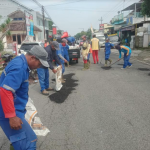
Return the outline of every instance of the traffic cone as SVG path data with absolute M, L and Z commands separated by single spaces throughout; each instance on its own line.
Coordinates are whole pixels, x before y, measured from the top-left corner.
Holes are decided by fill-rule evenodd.
M 68 32 L 64 32 L 62 36 L 60 37 L 62 38 L 64 38 L 68 37 Z

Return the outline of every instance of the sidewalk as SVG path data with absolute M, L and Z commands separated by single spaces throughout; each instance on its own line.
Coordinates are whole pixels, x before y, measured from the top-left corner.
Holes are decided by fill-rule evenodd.
M 132 53 L 131 58 L 141 62 L 144 63 L 149 64 L 150 66 L 150 50 L 132 50 Z M 118 50 L 114 49 L 112 49 L 112 53 L 117 54 L 119 55 Z

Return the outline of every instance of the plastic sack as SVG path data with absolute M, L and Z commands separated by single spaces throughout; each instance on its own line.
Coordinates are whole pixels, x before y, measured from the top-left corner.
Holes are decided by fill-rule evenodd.
M 55 89 L 56 91 L 60 91 L 62 87 L 63 86 L 61 82 L 62 74 L 62 69 L 59 65 L 57 68 L 57 73 L 55 75 L 56 84 Z
M 28 100 L 28 102 L 26 106 L 26 111 L 27 111 L 25 115 L 25 118 L 32 128 L 37 136 L 45 136 L 51 131 L 43 125 L 39 117 L 38 118 L 38 114 L 35 105 L 34 107 L 33 99 L 32 101 L 30 97 Z

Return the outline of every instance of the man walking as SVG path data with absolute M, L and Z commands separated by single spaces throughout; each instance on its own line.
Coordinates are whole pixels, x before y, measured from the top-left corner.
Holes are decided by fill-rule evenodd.
M 96 64 L 96 60 L 98 65 L 99 62 L 98 53 L 98 49 L 100 51 L 99 39 L 96 38 L 96 35 L 93 35 L 93 39 L 91 41 L 92 52 L 94 64 Z
M 29 73 L 30 69 L 36 69 L 40 67 L 42 65 L 49 68 L 49 64 L 47 62 L 47 58 L 48 54 L 46 52 L 42 47 L 38 46 L 34 46 L 26 55 L 22 55 L 15 58 L 7 65 L 2 74 L 0 78 L 0 125 L 5 134 L 12 144 L 15 150 L 36 150 L 36 144 L 37 138 L 34 132 L 28 123 L 25 119 L 26 108 L 25 110 L 25 108 L 28 101 L 28 97 L 29 81 L 28 83 Z
M 50 46 L 48 41 L 45 48 L 45 49 L 48 54 L 47 63 L 48 61 L 49 66 L 47 67 L 42 66 L 41 68 L 37 69 L 38 76 L 41 88 L 41 93 L 44 95 L 49 95 L 49 92 L 47 92 L 52 90 L 51 86 L 50 88 L 49 86 L 49 68 L 54 72 L 52 73 L 56 73 L 57 72 L 56 68 L 55 70 L 52 64 L 52 61 L 55 60 L 58 65 L 62 65 L 61 64 L 59 60 L 57 55 L 56 54 L 56 49 L 60 50 L 59 49 L 59 45 L 58 42 L 54 41 L 53 41 Z M 53 44 L 54 49 L 53 51 L 52 46 Z

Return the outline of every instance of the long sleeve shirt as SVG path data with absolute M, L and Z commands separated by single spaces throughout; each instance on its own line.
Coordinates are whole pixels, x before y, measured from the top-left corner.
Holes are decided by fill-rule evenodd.
M 48 47 L 45 47 L 46 52 L 47 50 L 48 56 L 47 60 L 48 62 L 51 70 L 55 69 L 54 68 L 52 63 L 54 59 L 55 60 L 57 64 L 61 65 L 61 62 L 60 62 L 58 57 L 56 53 L 56 50 L 52 50 L 50 45 L 46 46 Z

